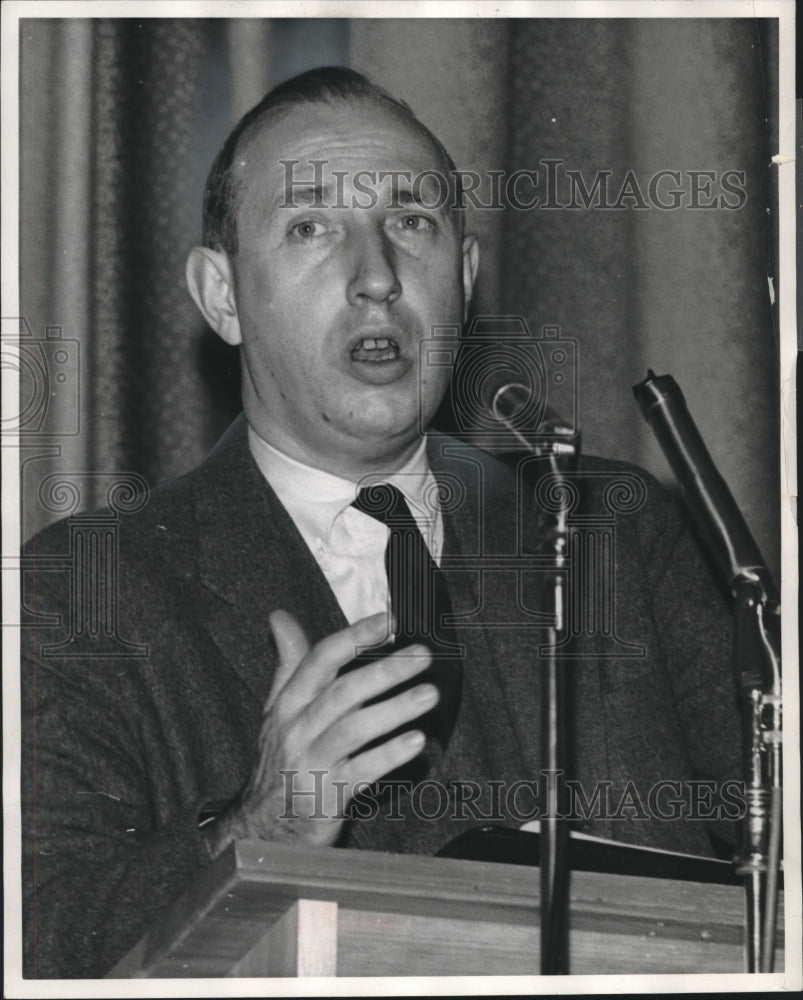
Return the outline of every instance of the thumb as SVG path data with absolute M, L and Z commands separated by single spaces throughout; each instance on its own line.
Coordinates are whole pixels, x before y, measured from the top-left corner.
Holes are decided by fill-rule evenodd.
M 294 673 L 298 665 L 311 648 L 302 627 L 289 612 L 277 610 L 270 613 L 268 620 L 277 647 L 279 661 L 265 708 L 268 709 Z

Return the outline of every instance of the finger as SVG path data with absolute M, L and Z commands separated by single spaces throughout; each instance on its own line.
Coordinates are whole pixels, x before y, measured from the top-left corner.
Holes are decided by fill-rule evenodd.
M 310 648 L 307 638 L 301 626 L 289 612 L 282 610 L 275 610 L 269 614 L 269 623 L 278 651 L 278 665 L 265 708 L 269 708 L 296 670 L 299 664 L 307 654 Z
M 381 658 L 338 677 L 308 705 L 299 722 L 311 732 L 321 733 L 339 720 L 349 715 L 358 707 L 416 676 L 428 667 L 432 659 L 430 651 L 424 645 L 416 645 Z
M 383 611 L 359 621 L 348 627 L 321 640 L 306 654 L 287 684 L 287 694 L 299 708 L 309 704 L 329 684 L 335 679 L 340 669 L 365 650 L 380 645 L 388 636 L 388 617 Z
M 422 751 L 425 745 L 425 734 L 418 729 L 401 734 L 381 745 L 356 756 L 342 767 L 342 772 L 350 787 L 360 784 L 371 785 L 390 772 L 412 760 Z
M 337 762 L 342 761 L 361 747 L 396 730 L 401 726 L 429 712 L 439 702 L 440 694 L 435 684 L 420 684 L 389 699 L 351 713 L 339 719 L 314 740 L 312 747 L 315 758 Z

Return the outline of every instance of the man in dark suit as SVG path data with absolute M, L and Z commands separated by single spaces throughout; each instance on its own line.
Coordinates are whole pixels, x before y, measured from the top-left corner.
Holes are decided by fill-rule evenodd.
M 276 89 L 237 126 L 216 160 L 205 191 L 205 244 L 191 251 L 187 271 L 191 293 L 212 328 L 241 351 L 244 414 L 196 472 L 156 489 L 142 512 L 121 519 L 119 533 L 119 633 L 147 649 L 140 659 L 60 658 L 58 629 L 32 635 L 23 661 L 26 972 L 36 976 L 103 975 L 212 858 L 236 838 L 423 852 L 436 850 L 470 824 L 528 819 L 539 776 L 539 678 L 534 666 L 546 619 L 538 601 L 541 575 L 527 555 L 539 551 L 543 515 L 523 497 L 516 477 L 497 461 L 458 441 L 426 432 L 448 386 L 449 365 L 427 363 L 424 340 L 465 320 L 479 254 L 453 198 L 453 166 L 441 144 L 400 104 L 356 74 L 332 70 L 309 73 Z M 673 502 L 639 469 L 587 459 L 583 504 L 602 509 L 611 480 L 626 484 L 637 501 L 617 519 L 613 626 L 576 632 L 573 773 L 582 786 L 585 827 L 605 836 L 706 853 L 711 845 L 699 818 L 729 820 L 714 802 L 723 781 L 738 775 L 739 740 L 729 668 L 730 622 Z M 359 504 L 360 486 L 389 482 L 403 500 L 407 542 L 420 530 L 432 573 L 446 586 L 452 634 L 427 632 L 432 642 L 389 645 L 387 551 L 394 532 Z M 70 582 L 57 573 L 37 573 L 29 604 L 69 622 Z M 700 777 L 718 783 L 702 817 L 676 803 Z M 36 558 L 70 548 L 64 522 L 32 541 Z M 399 778 L 395 820 L 382 795 L 351 798 L 389 775 Z M 604 808 L 588 803 L 600 788 L 613 793 Z M 436 176 L 450 178 L 449 198 L 439 199 Z M 433 656 L 442 638 L 453 655 Z

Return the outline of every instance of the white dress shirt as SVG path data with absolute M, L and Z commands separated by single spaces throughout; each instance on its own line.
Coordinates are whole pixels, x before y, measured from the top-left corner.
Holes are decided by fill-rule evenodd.
M 366 616 L 389 610 L 389 596 L 384 557 L 389 534 L 388 526 L 351 506 L 361 487 L 381 482 L 392 483 L 402 492 L 435 561 L 440 562 L 443 540 L 443 520 L 437 501 L 437 483 L 429 467 L 424 437 L 415 453 L 402 469 L 388 477 L 376 474 L 364 477 L 358 484 L 296 461 L 270 445 L 249 428 L 249 446 L 258 467 L 290 515 L 329 583 L 350 625 Z

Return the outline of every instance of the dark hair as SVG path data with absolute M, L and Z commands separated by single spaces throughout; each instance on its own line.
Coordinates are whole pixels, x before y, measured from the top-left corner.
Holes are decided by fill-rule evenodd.
M 455 172 L 455 165 L 440 141 L 415 115 L 409 105 L 393 96 L 358 72 L 344 67 L 321 67 L 300 74 L 276 86 L 254 107 L 243 116 L 231 131 L 215 159 L 207 179 L 203 199 L 203 244 L 212 249 L 222 249 L 231 256 L 238 252 L 237 217 L 239 205 L 238 184 L 231 170 L 240 140 L 257 121 L 276 112 L 311 103 L 332 103 L 336 101 L 370 100 L 394 109 L 425 135 L 439 153 L 447 173 Z

